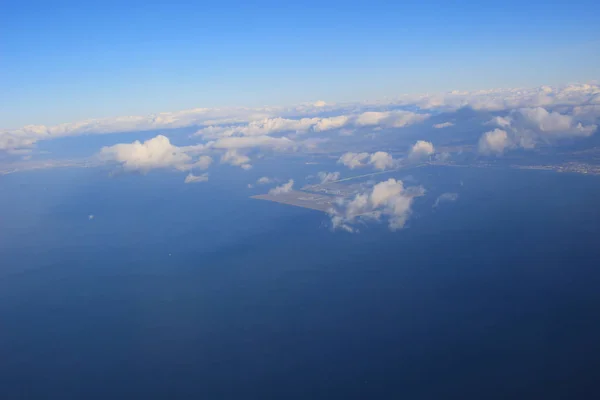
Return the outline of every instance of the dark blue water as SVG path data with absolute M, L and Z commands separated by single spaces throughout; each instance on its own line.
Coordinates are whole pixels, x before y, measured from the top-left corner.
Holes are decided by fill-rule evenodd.
M 408 229 L 391 234 L 383 224 L 364 227 L 359 235 L 329 232 L 322 213 L 248 199 L 244 180 L 218 181 L 183 186 L 179 175 L 155 174 L 109 178 L 100 170 L 56 170 L 12 175 L 0 178 L 0 398 L 94 398 L 319 399 L 344 398 L 418 399 L 595 398 L 600 392 L 597 382 L 600 369 L 600 178 L 527 171 L 437 169 L 416 170 L 412 175 L 431 190 L 417 205 Z M 460 200 L 431 209 L 439 192 L 460 192 Z

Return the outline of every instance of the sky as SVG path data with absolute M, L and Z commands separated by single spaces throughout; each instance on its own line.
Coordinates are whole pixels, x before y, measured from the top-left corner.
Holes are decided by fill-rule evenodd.
M 505 87 L 527 87 L 597 80 L 600 61 L 600 31 L 596 22 L 600 5 L 593 1 L 523 2 L 511 1 L 496 2 L 382 2 L 326 1 L 284 2 L 256 1 L 183 2 L 131 1 L 74 2 L 18 1 L 3 2 L 0 24 L 0 129 L 14 129 L 31 124 L 51 125 L 96 118 L 138 115 L 200 107 L 286 105 L 321 100 L 336 102 L 386 98 L 405 93 L 425 93 Z

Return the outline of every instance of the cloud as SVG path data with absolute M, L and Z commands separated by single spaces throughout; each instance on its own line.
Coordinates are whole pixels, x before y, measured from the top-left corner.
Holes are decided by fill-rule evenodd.
M 434 124 L 432 128 L 441 129 L 449 127 L 454 126 L 454 123 L 450 122 L 443 122 L 445 123 Z
M 252 108 L 245 107 L 229 108 L 200 108 L 171 112 L 164 112 L 142 116 L 127 116 L 71 122 L 52 126 L 40 125 L 28 125 L 20 128 L 0 130 L 0 150 L 7 151 L 32 147 L 39 141 L 68 136 L 117 133 L 202 126 L 197 134 L 208 140 L 240 136 L 263 136 L 278 135 L 284 132 L 304 133 L 311 132 L 324 132 L 336 129 L 345 129 L 349 132 L 355 128 L 367 127 L 380 128 L 398 128 L 425 121 L 430 115 L 430 110 L 451 111 L 466 107 L 484 111 L 504 111 L 542 108 L 550 112 L 551 107 L 583 107 L 577 112 L 580 117 L 594 112 L 593 105 L 600 105 L 600 86 L 596 84 L 576 84 L 558 87 L 543 86 L 532 88 L 500 89 L 472 91 L 454 91 L 446 93 L 419 95 L 402 95 L 393 100 L 336 104 L 327 104 L 321 101 L 289 107 L 276 106 Z M 577 124 L 572 124 L 568 130 L 583 136 L 592 128 L 584 125 L 579 130 Z M 559 127 L 564 122 L 557 116 L 541 116 Z M 408 108 L 415 111 L 391 109 L 399 107 Z M 540 126 L 545 128 L 548 123 L 542 122 Z
M 240 149 L 263 148 L 279 150 L 292 149 L 295 147 L 295 142 L 285 137 L 278 138 L 267 136 L 252 136 L 250 137 L 228 137 L 219 139 L 211 143 L 211 147 L 217 149 Z
M 241 154 L 235 149 L 232 149 L 225 152 L 221 157 L 220 163 L 230 164 L 230 165 L 243 167 L 244 165 L 248 165 L 251 160 L 247 155 Z
M 409 154 L 409 158 L 415 160 L 422 159 L 427 157 L 431 155 L 435 152 L 433 144 L 430 142 L 419 140 L 411 147 Z
M 337 162 L 351 169 L 363 167 L 370 165 L 377 169 L 383 170 L 394 167 L 396 164 L 391 155 L 386 152 L 379 151 L 371 154 L 365 152 L 359 153 L 347 152 L 340 157 Z
M 320 183 L 323 184 L 329 183 L 338 180 L 340 176 L 340 172 L 329 172 L 331 173 L 325 172 L 318 172 L 317 176 L 320 180 Z
M 333 229 L 341 229 L 350 232 L 357 232 L 356 224 L 363 220 L 380 220 L 382 217 L 387 219 L 389 227 L 392 231 L 403 228 L 411 212 L 411 206 L 414 198 L 425 193 L 422 187 L 405 188 L 402 181 L 391 178 L 386 181 L 379 182 L 369 191 L 358 194 L 351 200 L 347 201 L 343 200 L 339 200 L 337 206 L 329 210 Z
M 357 168 L 365 166 L 364 162 L 370 157 L 369 153 L 363 152 L 364 153 L 359 153 L 347 152 L 338 159 L 338 163 L 342 164 L 347 167 L 351 169 Z
M 394 167 L 395 163 L 392 156 L 386 152 L 379 151 L 372 154 L 371 155 L 369 160 L 369 164 L 373 165 L 376 169 L 383 170 Z
M 269 184 L 273 182 L 273 179 L 272 179 L 268 177 L 264 176 L 260 178 L 259 178 L 256 183 L 260 185 Z
M 523 108 L 511 111 L 509 115 L 502 117 L 495 117 L 489 123 L 501 127 L 491 132 L 484 132 L 479 141 L 479 152 L 483 154 L 501 154 L 507 149 L 516 148 L 530 149 L 536 147 L 539 143 L 554 144 L 561 139 L 588 137 L 596 131 L 598 125 L 590 124 L 585 125 L 576 119 L 576 114 L 572 115 L 562 114 L 556 111 L 549 111 L 541 107 Z
M 184 181 L 185 184 L 191 183 L 204 182 L 208 181 L 208 173 L 206 173 L 199 175 L 194 175 L 190 172 L 186 177 Z
M 176 169 L 182 171 L 187 171 L 197 166 L 202 169 L 207 168 L 213 160 L 208 157 L 200 158 L 195 162 L 192 157 L 187 152 L 193 152 L 194 147 L 179 147 L 171 144 L 169 139 L 163 135 L 159 135 L 144 142 L 137 141 L 127 144 L 118 144 L 101 148 L 99 155 L 102 160 L 116 162 L 122 165 L 124 171 L 135 171 L 146 172 L 153 169 L 164 168 Z
M 278 195 L 290 192 L 292 189 L 294 184 L 294 180 L 290 179 L 288 182 L 282 185 L 276 187 L 272 189 L 267 192 L 271 195 Z
M 448 202 L 452 202 L 457 201 L 459 197 L 458 193 L 454 193 L 449 192 L 445 193 L 444 193 L 437 198 L 433 206 L 434 208 L 439 206 L 441 203 Z
M 493 131 L 489 131 L 483 134 L 480 139 L 478 143 L 478 151 L 482 154 L 502 154 L 507 147 L 508 149 L 511 145 L 506 131 L 499 129 L 494 129 Z

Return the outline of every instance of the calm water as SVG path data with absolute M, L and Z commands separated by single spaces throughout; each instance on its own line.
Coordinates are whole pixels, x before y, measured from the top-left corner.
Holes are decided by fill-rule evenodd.
M 248 199 L 244 181 L 183 185 L 181 176 L 162 174 L 109 178 L 99 170 L 62 170 L 33 172 L 0 177 L 0 398 L 97 398 L 316 399 L 347 398 L 418 399 L 593 398 L 600 394 L 596 383 L 600 369 L 600 211 L 600 178 L 529 171 L 501 171 L 433 168 L 414 172 L 413 177 L 431 190 L 416 206 L 409 228 L 392 234 L 382 225 L 364 227 L 359 235 L 329 232 L 322 213 Z M 438 194 L 449 191 L 460 193 L 459 201 L 430 208 Z

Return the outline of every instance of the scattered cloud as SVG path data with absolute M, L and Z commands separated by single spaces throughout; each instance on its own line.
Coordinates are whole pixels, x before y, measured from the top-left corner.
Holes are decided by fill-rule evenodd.
M 319 179 L 321 184 L 324 184 L 339 180 L 340 174 L 340 172 L 318 172 L 317 176 L 318 176 Z
M 392 156 L 386 152 L 379 151 L 371 154 L 365 152 L 359 153 L 347 152 L 340 157 L 337 162 L 351 169 L 364 167 L 370 165 L 377 169 L 382 170 L 393 168 L 396 164 Z
M 441 129 L 449 127 L 454 126 L 454 123 L 450 122 L 446 122 L 442 123 L 434 124 L 433 127 L 437 129 Z
M 347 152 L 338 159 L 338 163 L 342 164 L 347 167 L 351 169 L 362 167 L 366 166 L 364 162 L 369 158 L 369 153 L 363 152 L 364 153 L 359 153 Z
M 431 155 L 435 152 L 433 144 L 431 142 L 419 140 L 411 147 L 409 154 L 409 159 L 417 160 L 429 157 Z
M 195 175 L 191 173 L 189 173 L 186 177 L 184 181 L 185 184 L 192 183 L 204 182 L 208 181 L 208 173 L 206 173 L 199 175 Z
M 265 176 L 264 176 L 260 178 L 259 178 L 256 183 L 260 185 L 262 185 L 269 184 L 273 182 L 273 179 Z
M 369 164 L 373 165 L 376 169 L 383 170 L 394 167 L 395 163 L 392 156 L 388 152 L 379 151 L 372 154 L 371 155 L 369 160 Z
M 272 189 L 267 192 L 271 195 L 278 195 L 290 192 L 292 189 L 294 184 L 294 180 L 290 179 L 287 183 L 283 184 Z
M 424 189 L 420 187 L 405 188 L 402 181 L 391 178 L 386 181 L 380 182 L 374 185 L 371 190 L 356 195 L 353 199 L 348 201 L 340 200 L 337 206 L 328 211 L 331 217 L 332 226 L 334 230 L 339 229 L 351 232 L 357 232 L 356 226 L 359 222 L 370 219 L 379 221 L 382 217 L 387 219 L 389 227 L 392 231 L 403 228 L 411 212 L 411 206 L 414 198 L 424 194 Z
M 434 208 L 439 206 L 442 203 L 448 202 L 452 202 L 457 201 L 459 197 L 458 193 L 454 193 L 449 192 L 445 193 L 444 193 L 437 198 L 433 206 Z
M 241 167 L 248 164 L 251 160 L 247 155 L 241 154 L 235 149 L 232 149 L 225 152 L 221 157 L 220 163 L 223 163 Z
M 119 163 L 125 171 L 134 171 L 147 172 L 152 169 L 167 168 L 183 171 L 189 170 L 197 166 L 202 169 L 208 167 L 213 160 L 205 157 L 194 161 L 193 157 L 187 153 L 192 152 L 197 148 L 191 147 L 179 147 L 172 144 L 168 138 L 162 135 L 159 135 L 144 142 L 136 141 L 129 143 L 118 144 L 111 146 L 103 147 L 99 154 L 100 158 L 105 161 Z
M 510 144 L 507 132 L 501 129 L 494 129 L 493 131 L 489 131 L 483 134 L 480 139 L 478 145 L 478 151 L 482 154 L 502 154 L 506 148 L 510 147 Z

